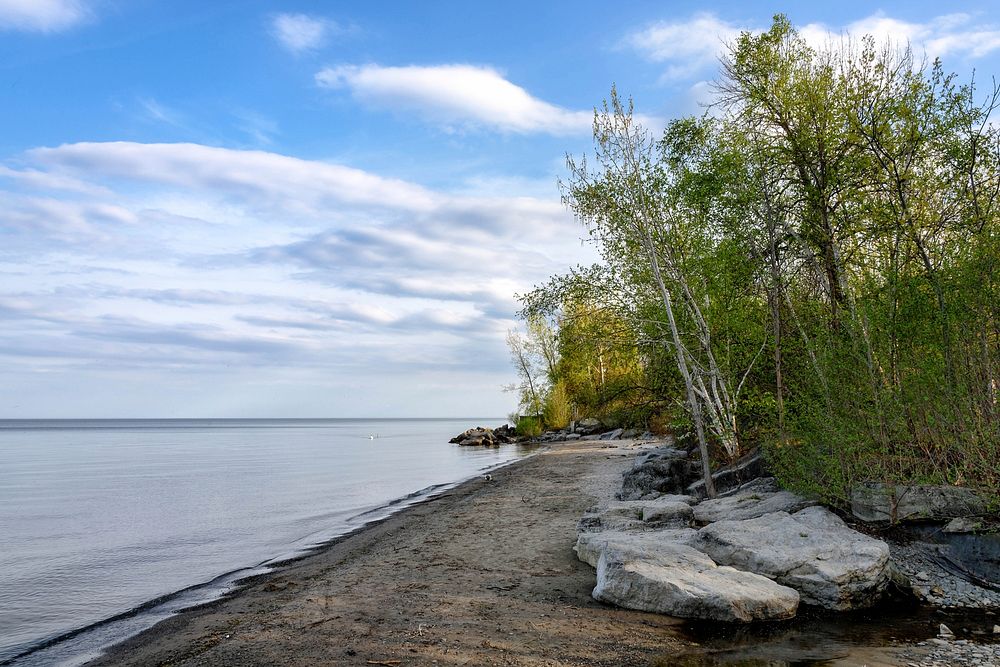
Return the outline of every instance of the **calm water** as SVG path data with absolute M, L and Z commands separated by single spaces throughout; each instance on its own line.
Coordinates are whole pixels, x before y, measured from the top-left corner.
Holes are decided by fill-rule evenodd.
M 465 479 L 484 469 L 523 456 L 527 451 L 510 445 L 499 449 L 461 448 L 446 441 L 478 421 L 464 420 L 144 420 L 0 421 L 0 664 L 58 637 L 54 645 L 17 660 L 15 664 L 78 663 L 107 642 L 121 639 L 180 608 L 217 595 L 235 580 L 419 499 L 435 488 Z M 64 635 L 118 615 L 123 618 L 68 638 Z M 212 584 L 151 604 L 153 600 L 207 582 Z M 481 424 L 494 427 L 503 422 L 486 420 Z M 145 605 L 141 614 L 127 613 Z

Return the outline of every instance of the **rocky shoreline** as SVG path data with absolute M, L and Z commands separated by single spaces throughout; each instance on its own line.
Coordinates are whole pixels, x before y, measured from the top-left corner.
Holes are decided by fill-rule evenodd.
M 949 544 L 933 541 L 962 525 L 979 527 L 985 507 L 963 489 L 920 487 L 905 490 L 868 487 L 852 509 L 871 518 L 868 524 L 848 515 L 849 523 L 829 509 L 780 488 L 773 478 L 753 476 L 763 473 L 762 462 L 751 457 L 717 474 L 717 484 L 723 491 L 717 499 L 705 499 L 693 472 L 699 467 L 691 454 L 665 443 L 639 456 L 623 474 L 620 487 L 580 517 L 576 547 L 577 557 L 597 570 L 593 598 L 618 606 L 686 618 L 733 622 L 773 621 L 795 617 L 800 605 L 837 611 L 869 608 L 892 600 L 915 601 L 948 613 L 974 610 L 985 613 L 983 627 L 971 630 L 987 643 L 956 638 L 948 633 L 909 649 L 908 664 L 924 666 L 943 664 L 1000 665 L 1000 640 L 1000 570 L 994 568 L 980 577 L 966 569 Z M 884 531 L 885 517 L 903 508 L 916 527 Z M 1000 541 L 986 535 L 983 543 L 1000 547 Z M 892 496 L 906 497 L 908 501 L 885 504 Z

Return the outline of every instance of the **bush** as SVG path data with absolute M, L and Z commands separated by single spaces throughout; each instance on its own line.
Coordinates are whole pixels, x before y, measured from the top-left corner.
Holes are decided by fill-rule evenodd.
M 546 397 L 543 414 L 545 424 L 548 428 L 561 429 L 567 427 L 571 419 L 571 408 L 565 385 L 561 380 L 554 384 Z
M 537 417 L 521 417 L 518 421 L 516 427 L 516 431 L 519 436 L 532 437 L 536 437 L 542 433 L 542 425 L 541 420 Z

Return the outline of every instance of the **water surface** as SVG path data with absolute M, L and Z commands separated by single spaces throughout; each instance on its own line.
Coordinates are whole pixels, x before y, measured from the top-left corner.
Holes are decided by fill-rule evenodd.
M 498 426 L 503 420 L 316 420 L 0 420 L 0 630 L 0 663 L 75 630 L 95 624 L 191 586 L 215 581 L 212 590 L 197 589 L 137 617 L 131 616 L 18 660 L 15 664 L 73 663 L 93 654 L 96 646 L 142 628 L 178 607 L 202 601 L 269 562 L 292 556 L 386 513 L 385 507 L 400 498 L 419 499 L 424 494 L 525 454 L 527 450 L 511 446 L 495 449 L 458 447 L 446 441 L 471 425 Z

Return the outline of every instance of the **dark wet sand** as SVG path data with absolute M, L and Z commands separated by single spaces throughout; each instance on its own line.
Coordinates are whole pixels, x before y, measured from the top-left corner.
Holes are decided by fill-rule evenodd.
M 669 665 L 686 644 L 676 631 L 677 621 L 668 617 L 613 608 L 591 599 L 595 571 L 575 558 L 573 548 L 577 518 L 599 497 L 609 498 L 634 453 L 632 443 L 577 442 L 559 445 L 493 473 L 493 481 L 474 479 L 440 497 L 424 502 L 249 584 L 230 597 L 175 616 L 119 646 L 90 665 Z

